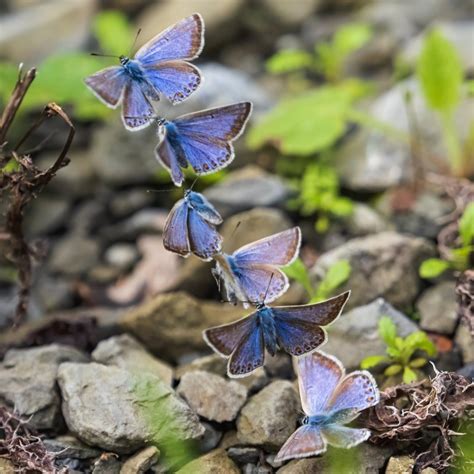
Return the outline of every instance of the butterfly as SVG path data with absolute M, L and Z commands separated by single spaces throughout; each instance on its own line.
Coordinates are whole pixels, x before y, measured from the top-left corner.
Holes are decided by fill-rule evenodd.
M 115 108 L 122 102 L 122 119 L 126 129 L 133 131 L 147 127 L 152 121 L 154 114 L 152 102 L 160 100 L 160 96 L 164 95 L 174 104 L 181 102 L 186 99 L 197 89 L 201 82 L 201 75 L 199 69 L 186 61 L 194 59 L 200 54 L 204 44 L 204 26 L 202 17 L 196 13 L 180 21 L 153 38 L 138 50 L 133 59 L 120 55 L 120 66 L 109 67 L 101 70 L 85 79 L 85 83 L 98 98 L 109 107 Z
M 380 395 L 375 380 L 368 371 L 355 371 L 346 376 L 342 363 L 337 359 L 320 351 L 300 357 L 297 361 L 297 370 L 300 396 L 305 417 L 302 426 L 297 429 L 284 444 L 274 460 L 278 462 L 290 459 L 312 456 L 326 452 L 327 444 L 341 448 L 348 448 L 358 445 L 369 438 L 371 432 L 367 429 L 358 429 L 343 426 L 356 418 L 362 410 L 375 405 L 379 402 Z
M 289 283 L 287 276 L 276 267 L 288 265 L 296 259 L 299 251 L 301 240 L 301 231 L 298 226 L 261 239 L 240 248 L 231 255 L 223 253 L 215 255 L 216 266 L 212 271 L 219 285 L 223 281 L 227 298 L 232 303 L 239 301 L 244 302 L 244 306 L 248 306 L 248 302 L 257 302 L 264 301 L 268 303 L 274 301 L 288 289 Z
M 328 300 L 314 304 L 295 306 L 270 307 L 263 304 L 257 305 L 257 311 L 233 323 L 206 329 L 203 333 L 204 340 L 213 350 L 225 358 L 229 358 L 228 365 L 228 375 L 233 378 L 246 376 L 264 364 L 265 348 L 273 357 L 278 347 L 291 355 L 300 356 L 305 353 L 313 351 L 327 341 L 327 334 L 322 327 L 331 323 L 339 316 L 351 292 L 346 292 Z
M 231 142 L 240 136 L 251 112 L 252 105 L 248 102 L 244 102 L 184 115 L 172 121 L 163 120 L 159 123 L 158 132 L 159 142 L 155 150 L 156 157 L 170 172 L 174 184 L 181 187 L 184 177 L 181 168 L 187 168 L 189 163 L 197 175 L 203 175 L 212 173 L 227 166 L 234 159 L 234 150 Z
M 222 239 L 221 235 L 216 231 L 214 226 L 222 223 L 222 217 L 208 200 L 201 194 L 187 189 L 184 194 L 184 198 L 178 201 L 171 210 L 165 223 L 163 237 L 163 243 L 165 248 L 170 251 L 186 257 L 192 253 L 202 259 L 208 261 L 217 253 L 221 251 Z

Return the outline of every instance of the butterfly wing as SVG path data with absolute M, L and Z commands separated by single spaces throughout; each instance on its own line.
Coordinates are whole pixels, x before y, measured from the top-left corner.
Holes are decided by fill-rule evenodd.
M 378 403 L 380 395 L 377 385 L 372 375 L 367 371 L 355 371 L 343 378 L 337 386 L 328 402 L 326 409 L 331 411 L 336 416 L 343 413 L 348 422 L 356 413 Z
M 150 65 L 169 60 L 182 59 L 191 60 L 197 57 L 200 53 L 204 45 L 204 23 L 201 15 L 195 13 L 171 26 L 153 38 L 140 48 L 134 57 L 144 65 Z
M 186 157 L 196 173 L 200 175 L 214 172 L 228 165 L 234 159 L 234 151 L 231 142 L 241 134 L 251 111 L 251 106 L 250 102 L 245 102 L 203 111 L 179 117 L 174 122 L 180 137 L 182 147 Z
M 123 99 L 122 118 L 125 128 L 131 131 L 137 131 L 146 127 L 150 124 L 154 116 L 154 109 L 144 93 L 141 83 L 137 81 L 130 80 L 127 83 L 124 90 Z
M 123 92 L 126 85 L 129 81 L 129 79 L 123 67 L 119 66 L 113 66 L 101 70 L 85 78 L 84 82 L 97 98 L 110 108 L 116 108 L 119 104 L 122 98 Z
M 223 222 L 222 218 L 218 212 L 215 208 L 202 194 L 192 191 L 190 191 L 188 195 L 188 201 L 193 209 L 204 219 L 208 222 L 215 225 L 219 225 Z
M 346 427 L 335 424 L 329 424 L 321 427 L 322 434 L 327 443 L 335 447 L 348 449 L 357 445 L 367 440 L 370 436 L 370 431 L 367 429 L 359 429 Z
M 301 231 L 299 227 L 294 227 L 284 231 L 264 238 L 244 246 L 239 249 L 233 254 L 235 261 L 238 266 L 252 266 L 262 264 L 266 264 L 278 266 L 283 266 L 292 263 L 296 258 L 298 254 L 301 242 Z
M 323 328 L 310 322 L 293 319 L 291 313 L 279 311 L 278 314 L 274 313 L 276 333 L 279 346 L 288 353 L 294 356 L 298 356 L 314 350 L 326 342 L 327 335 Z
M 188 224 L 190 248 L 193 254 L 206 261 L 210 261 L 216 253 L 220 252 L 223 240 L 220 234 L 216 231 L 214 227 L 201 217 L 201 215 L 190 207 L 189 211 Z
M 201 84 L 201 75 L 199 69 L 195 66 L 184 61 L 170 60 L 154 65 L 143 66 L 143 70 L 146 79 L 149 84 L 160 93 L 165 95 L 174 105 L 187 99 Z
M 263 333 L 261 325 L 257 325 L 257 317 L 255 316 L 253 325 L 245 336 L 240 340 L 230 358 L 228 364 L 228 376 L 234 378 L 244 377 L 264 365 L 264 354 L 265 350 Z
M 333 393 L 344 374 L 344 368 L 339 360 L 320 351 L 318 351 L 305 355 L 297 359 L 297 366 L 299 390 L 303 409 L 308 416 L 319 414 L 324 412 Z
M 296 430 L 287 440 L 282 447 L 275 458 L 275 462 L 280 462 L 291 459 L 308 457 L 317 455 L 325 452 L 327 448 L 326 442 L 322 436 L 319 427 L 312 425 L 303 425 Z
M 188 207 L 184 199 L 180 199 L 174 206 L 170 212 L 165 223 L 163 235 L 163 243 L 165 248 L 170 251 L 178 254 L 186 258 L 191 252 L 188 234 Z
M 184 180 L 184 175 L 179 164 L 178 159 L 173 148 L 165 136 L 160 143 L 156 146 L 155 151 L 155 156 L 160 163 L 170 172 L 171 178 L 173 182 L 176 186 L 181 186 Z

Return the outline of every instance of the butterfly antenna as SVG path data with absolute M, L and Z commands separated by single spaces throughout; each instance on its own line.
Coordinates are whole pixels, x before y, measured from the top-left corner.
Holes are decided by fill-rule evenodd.
M 274 273 L 272 273 L 270 277 L 268 285 L 264 296 L 263 303 L 265 304 L 266 299 L 268 294 L 269 289 L 271 285 L 273 277 L 274 277 Z
M 196 177 L 192 183 L 189 189 L 187 190 L 192 191 L 196 183 L 199 178 L 200 177 Z
M 98 53 L 93 52 L 89 54 L 92 56 L 105 57 L 115 58 L 116 59 L 120 59 L 120 56 L 115 55 L 111 55 L 99 53 Z
M 170 192 L 172 191 L 176 188 L 170 188 L 166 189 L 161 189 L 157 190 L 149 189 L 145 191 L 148 193 L 153 193 Z
M 133 51 L 139 36 L 142 30 L 140 27 L 137 32 L 134 40 L 131 47 L 129 55 L 130 57 Z
M 232 233 L 229 238 L 232 238 L 233 236 L 234 235 L 241 224 L 242 221 L 238 221 L 233 231 L 232 232 Z

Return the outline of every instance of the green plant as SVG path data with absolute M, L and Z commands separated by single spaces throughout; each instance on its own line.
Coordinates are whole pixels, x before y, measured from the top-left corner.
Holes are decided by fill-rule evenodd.
M 105 118 L 110 114 L 110 110 L 98 101 L 84 85 L 83 79 L 94 72 L 113 63 L 114 59 L 92 56 L 88 53 L 74 52 L 56 54 L 49 57 L 38 67 L 38 75 L 23 103 L 20 112 L 24 113 L 40 108 L 46 103 L 53 101 L 73 105 L 75 117 L 82 120 L 99 119 Z M 93 29 L 100 48 L 104 53 L 114 55 L 128 53 L 133 41 L 133 32 L 124 15 L 116 11 L 105 11 L 98 14 L 94 20 Z M 0 103 L 6 103 L 18 76 L 18 66 L 7 62 L 0 62 Z
M 459 247 L 450 250 L 448 259 L 431 258 L 424 261 L 419 268 L 419 273 L 422 278 L 435 278 L 448 269 L 463 271 L 469 268 L 471 256 L 474 249 L 474 203 L 470 202 L 466 207 L 459 221 L 458 227 L 459 235 Z
M 419 369 L 425 365 L 428 361 L 426 357 L 413 357 L 417 351 L 424 351 L 429 357 L 436 356 L 436 348 L 424 331 L 417 331 L 404 338 L 398 336 L 396 326 L 390 318 L 386 316 L 379 320 L 378 330 L 380 336 L 386 344 L 386 355 L 377 355 L 366 357 L 361 363 L 361 368 L 368 369 L 383 364 L 387 365 L 384 371 L 384 376 L 396 376 L 401 374 L 403 382 L 408 383 L 412 382 L 418 379 L 420 375 Z
M 309 296 L 309 303 L 314 303 L 328 299 L 349 277 L 351 272 L 351 267 L 349 262 L 345 260 L 338 261 L 329 268 L 324 277 L 317 287 L 315 288 L 312 283 L 307 270 L 303 262 L 298 258 L 290 265 L 284 268 L 284 271 L 288 277 L 302 284 Z
M 439 115 L 442 125 L 444 140 L 450 161 L 453 174 L 460 175 L 465 174 L 468 163 L 464 155 L 453 117 L 454 110 L 458 106 L 463 94 L 463 70 L 459 55 L 454 46 L 438 29 L 432 29 L 425 39 L 422 50 L 417 62 L 416 73 L 427 104 Z
M 334 35 L 331 41 L 319 43 L 315 46 L 313 54 L 304 50 L 296 49 L 290 49 L 279 51 L 268 60 L 266 64 L 268 71 L 275 74 L 280 74 L 304 70 L 315 71 L 322 74 L 329 82 L 337 82 L 343 80 L 344 67 L 351 54 L 366 44 L 372 37 L 373 33 L 369 25 L 362 23 L 353 23 L 341 27 Z
M 294 186 L 298 193 L 297 197 L 290 200 L 288 204 L 291 209 L 298 209 L 303 216 L 308 216 L 317 214 L 317 219 L 315 223 L 315 229 L 319 232 L 325 232 L 329 226 L 330 217 L 345 217 L 351 214 L 353 209 L 352 201 L 348 198 L 340 196 L 339 181 L 336 171 L 332 168 L 326 165 L 318 163 L 312 163 L 306 167 L 301 179 L 294 182 Z

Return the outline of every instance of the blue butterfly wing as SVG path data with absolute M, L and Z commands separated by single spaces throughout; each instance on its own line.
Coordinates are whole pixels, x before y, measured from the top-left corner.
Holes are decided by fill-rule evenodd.
M 309 425 L 303 425 L 294 432 L 283 445 L 275 458 L 275 462 L 281 462 L 291 459 L 309 457 L 324 453 L 328 449 L 325 441 L 318 426 L 307 424 Z
M 326 409 L 336 416 L 342 412 L 347 419 L 354 419 L 354 414 L 378 403 L 380 396 L 378 388 L 373 376 L 367 371 L 355 371 L 344 377 L 340 382 L 329 400 Z
M 273 311 L 275 323 L 277 338 L 279 346 L 288 353 L 294 356 L 300 356 L 306 353 L 314 350 L 321 345 L 326 342 L 327 338 L 326 332 L 321 327 L 310 322 L 292 318 L 291 313 L 282 311 L 277 312 Z
M 257 324 L 257 319 L 256 316 L 253 320 L 253 324 L 247 334 L 240 340 L 230 358 L 228 364 L 228 377 L 237 378 L 246 376 L 260 367 L 264 365 L 264 358 L 265 348 L 262 327 Z
M 299 389 L 303 411 L 309 416 L 325 413 L 327 408 L 328 403 L 345 372 L 344 368 L 339 360 L 320 351 L 316 351 L 312 353 L 304 355 L 297 359 L 297 369 Z
M 88 87 L 96 96 L 100 100 L 106 105 L 111 108 L 116 108 L 120 103 L 125 86 L 130 80 L 122 66 L 113 66 L 101 70 L 87 77 L 84 81 Z
M 122 118 L 125 128 L 131 131 L 136 131 L 147 127 L 153 119 L 154 115 L 154 111 L 153 107 L 144 93 L 141 82 L 129 80 L 124 89 L 123 99 Z
M 204 23 L 201 15 L 196 13 L 182 20 L 171 26 L 153 38 L 140 48 L 134 57 L 144 65 L 151 65 L 170 60 L 181 59 L 191 60 L 197 57 L 200 53 L 204 45 Z
M 174 61 L 170 60 L 156 65 L 143 66 L 142 68 L 146 79 L 149 84 L 160 93 L 165 95 L 174 105 L 187 99 L 201 84 L 201 75 L 199 69 L 195 66 L 184 61 Z
M 198 112 L 180 117 L 173 122 L 180 137 L 180 144 L 188 161 L 198 175 L 214 172 L 228 165 L 234 159 L 234 150 L 231 142 L 241 134 L 251 111 L 251 104 L 247 102 Z
M 293 262 L 297 256 L 299 251 L 301 240 L 301 231 L 299 227 L 294 227 L 284 231 L 264 238 L 252 243 L 246 245 L 237 250 L 233 255 L 235 259 L 236 264 L 240 266 L 264 264 L 279 266 L 287 265 Z
M 191 252 L 188 234 L 188 207 L 184 199 L 180 199 L 174 206 L 170 212 L 165 223 L 163 235 L 163 243 L 165 248 L 170 251 L 178 254 L 186 258 Z
M 215 208 L 202 194 L 192 191 L 190 191 L 188 195 L 188 201 L 195 211 L 204 219 L 210 223 L 215 225 L 219 225 L 223 222 L 222 218 L 218 212 Z
M 329 424 L 321 427 L 322 434 L 327 443 L 335 447 L 349 449 L 367 440 L 370 436 L 370 431 L 367 429 L 359 429 L 341 426 L 336 424 Z
M 155 156 L 160 163 L 170 172 L 171 178 L 173 182 L 176 186 L 181 186 L 184 180 L 184 175 L 182 171 L 177 157 L 173 148 L 170 144 L 166 137 L 155 147 Z
M 190 208 L 189 211 L 188 226 L 190 247 L 193 254 L 206 261 L 211 260 L 213 256 L 221 250 L 222 242 L 222 238 L 215 228 L 201 217 L 194 209 Z
M 203 337 L 206 343 L 216 352 L 225 357 L 229 357 L 235 350 L 240 342 L 247 338 L 252 331 L 256 330 L 256 313 L 252 313 L 252 314 L 232 323 L 207 329 L 203 333 Z

